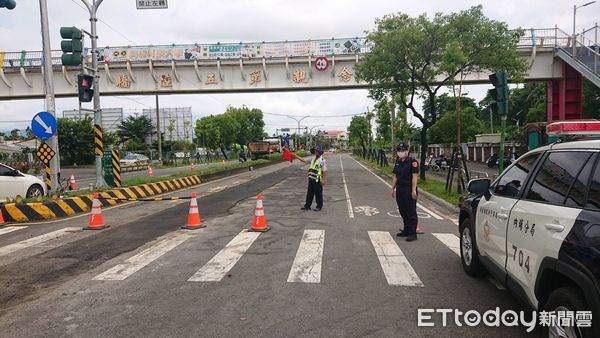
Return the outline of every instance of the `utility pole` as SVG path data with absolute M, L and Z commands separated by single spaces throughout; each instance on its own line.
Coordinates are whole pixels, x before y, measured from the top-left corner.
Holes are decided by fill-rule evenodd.
M 55 99 L 53 83 L 53 71 L 50 42 L 47 5 L 46 0 L 39 0 L 40 7 L 41 27 L 42 34 L 43 56 L 44 66 L 43 64 L 44 85 L 46 105 L 46 110 L 56 117 Z M 59 185 L 58 178 L 60 171 L 60 164 L 58 140 L 58 131 L 52 137 L 48 139 L 48 143 L 55 153 L 55 155 L 50 162 L 51 176 L 51 190 L 55 190 Z
M 162 141 L 160 125 L 159 103 L 159 98 L 158 93 L 156 96 L 155 94 L 156 106 L 156 119 L 157 139 L 158 147 L 159 159 L 159 163 L 162 164 L 162 159 L 163 161 L 162 154 Z
M 92 70 L 94 74 L 93 89 L 94 87 L 93 103 L 96 150 L 95 162 L 96 176 L 96 180 L 95 187 L 106 187 L 107 185 L 102 174 L 103 139 L 102 128 L 102 115 L 100 101 L 100 94 L 98 70 L 97 37 L 97 9 L 104 0 L 92 0 L 91 4 L 88 0 L 82 0 L 82 1 L 89 11 L 91 27 L 90 30 L 91 48 Z
M 395 104 L 393 100 L 391 102 L 390 100 L 391 106 L 391 141 L 392 153 L 394 153 L 395 139 Z

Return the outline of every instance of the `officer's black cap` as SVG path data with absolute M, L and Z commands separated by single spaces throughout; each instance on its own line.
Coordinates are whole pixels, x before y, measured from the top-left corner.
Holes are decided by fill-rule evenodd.
M 405 143 L 402 143 L 396 147 L 396 150 L 399 151 L 408 151 L 409 149 L 409 145 Z

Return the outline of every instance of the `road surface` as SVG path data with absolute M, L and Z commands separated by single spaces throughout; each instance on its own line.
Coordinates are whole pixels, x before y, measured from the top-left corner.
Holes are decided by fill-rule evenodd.
M 300 163 L 282 163 L 204 184 L 173 195 L 189 195 L 189 191 L 197 192 L 200 212 L 206 228 L 198 230 L 182 230 L 189 208 L 189 201 L 131 203 L 103 210 L 104 221 L 110 228 L 96 232 L 80 230 L 87 223 L 87 216 L 18 228 L 0 227 L 0 332 L 7 337 L 77 336 L 82 337 L 141 336 L 154 337 L 221 336 L 225 337 L 292 336 L 359 336 L 412 337 L 421 336 L 526 337 L 525 327 L 494 327 L 457 325 L 451 316 L 443 327 L 441 315 L 433 315 L 434 326 L 418 327 L 418 309 L 450 309 L 488 311 L 498 307 L 502 310 L 529 311 L 517 302 L 516 298 L 487 279 L 473 279 L 463 272 L 458 252 L 456 217 L 431 202 L 419 199 L 420 228 L 426 232 L 411 244 L 395 236 L 401 221 L 387 183 L 350 157 L 349 155 L 328 155 L 329 178 L 322 212 L 301 211 L 306 189 L 306 166 Z M 258 192 L 263 195 L 267 223 L 272 229 L 265 233 L 246 232 L 252 222 Z

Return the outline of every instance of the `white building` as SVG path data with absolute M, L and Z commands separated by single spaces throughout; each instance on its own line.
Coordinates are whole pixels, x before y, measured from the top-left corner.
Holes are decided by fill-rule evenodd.
M 192 113 L 191 107 L 180 107 L 176 108 L 159 108 L 160 127 L 161 133 L 164 137 L 163 140 L 167 141 L 171 140 L 175 141 L 186 140 L 192 143 L 193 139 L 193 134 Z M 155 127 L 156 125 L 157 118 L 156 113 L 156 109 L 143 109 L 143 115 L 148 117 L 152 122 Z M 152 132 L 152 139 L 156 139 L 156 126 Z M 172 134 L 168 129 L 171 124 L 173 128 Z
M 104 132 L 116 132 L 118 127 L 121 123 L 123 119 L 123 108 L 102 108 L 102 126 Z M 71 110 L 63 111 L 63 118 L 78 119 L 83 119 L 87 114 L 93 118 L 93 113 L 88 111 Z

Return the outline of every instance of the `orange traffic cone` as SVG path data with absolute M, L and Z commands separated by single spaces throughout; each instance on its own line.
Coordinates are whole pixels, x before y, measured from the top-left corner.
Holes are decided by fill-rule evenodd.
M 207 226 L 202 224 L 198 206 L 196 197 L 196 193 L 192 193 L 191 198 L 190 206 L 187 223 L 185 226 L 182 226 L 183 229 L 188 229 L 192 230 L 206 227 Z
M 104 224 L 103 217 L 101 213 L 101 203 L 98 197 L 98 193 L 94 193 L 93 197 L 94 197 L 92 205 L 90 219 L 89 223 L 87 227 L 83 228 L 83 230 L 99 230 L 104 229 L 110 227 Z
M 267 227 L 265 216 L 262 199 L 262 196 L 259 192 L 257 199 L 256 207 L 255 212 L 253 224 L 250 230 L 252 232 L 265 232 L 271 230 L 269 229 L 271 228 Z
M 0 208 L 0 225 L 4 224 L 5 222 L 2 214 L 2 210 Z
M 78 188 L 77 184 L 75 180 L 74 174 L 72 172 L 71 175 L 69 179 L 69 184 L 70 190 L 77 190 Z
M 195 167 L 194 163 L 191 163 L 190 169 L 191 171 L 195 171 Z
M 416 234 L 424 234 L 424 233 L 420 228 L 419 224 L 417 222 L 416 229 Z
M 222 159 L 221 166 L 225 166 L 225 164 L 224 159 L 223 161 Z
M 153 177 L 153 173 L 152 169 L 150 165 L 148 165 L 148 177 Z

